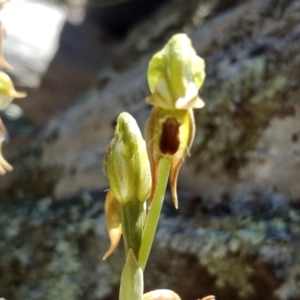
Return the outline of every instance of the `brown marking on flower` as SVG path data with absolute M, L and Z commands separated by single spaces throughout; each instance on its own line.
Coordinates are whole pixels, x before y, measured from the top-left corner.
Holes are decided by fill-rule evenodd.
M 163 154 L 167 154 L 172 155 L 176 153 L 178 149 L 180 144 L 179 133 L 179 128 L 181 124 L 179 123 L 178 123 L 177 119 L 173 117 L 169 117 L 162 125 L 162 132 L 160 140 L 160 150 Z

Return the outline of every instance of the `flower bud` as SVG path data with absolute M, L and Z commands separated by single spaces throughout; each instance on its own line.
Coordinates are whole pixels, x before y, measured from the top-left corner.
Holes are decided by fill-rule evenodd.
M 110 188 L 117 200 L 123 204 L 130 202 L 144 202 L 149 198 L 151 187 L 151 177 L 150 166 L 147 154 L 146 145 L 139 128 L 134 118 L 130 114 L 123 112 L 118 118 L 114 136 L 107 149 L 104 165 L 104 170 L 109 180 Z
M 13 83 L 10 77 L 5 73 L 1 71 L 0 72 L 0 110 L 4 110 L 12 101 L 15 98 L 21 98 L 26 97 L 26 93 L 21 92 L 17 92 L 14 87 Z

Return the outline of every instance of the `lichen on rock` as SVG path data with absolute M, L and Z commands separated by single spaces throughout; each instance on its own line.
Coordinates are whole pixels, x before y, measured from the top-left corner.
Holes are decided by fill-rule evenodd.
M 214 278 L 217 289 L 225 290 L 232 287 L 238 292 L 239 297 L 248 298 L 255 297 L 263 297 L 260 285 L 264 287 L 270 299 L 278 297 L 283 300 L 292 299 L 299 294 L 300 289 L 297 283 L 299 256 L 295 239 L 299 236 L 300 224 L 300 213 L 289 204 L 289 200 L 285 196 L 270 190 L 257 187 L 244 192 L 242 197 L 234 193 L 230 196 L 232 201 L 227 204 L 227 208 L 221 216 L 216 216 L 217 205 L 202 204 L 203 213 L 199 216 L 195 216 L 191 219 L 177 218 L 171 217 L 163 219 L 161 226 L 158 231 L 156 244 L 159 249 L 168 249 L 176 253 L 192 255 L 197 257 L 200 265 L 206 268 L 208 274 Z
M 83 296 L 89 295 L 88 299 L 103 299 L 111 292 L 110 275 L 110 269 L 107 263 L 103 263 L 100 255 L 108 245 L 104 234 L 105 222 L 102 216 L 103 208 L 98 201 L 101 195 L 97 194 L 93 196 L 83 193 L 73 200 L 73 204 L 55 203 L 51 196 L 38 200 L 24 200 L 13 203 L 1 204 L 0 217 L 0 225 L 2 229 L 0 235 L 0 250 L 2 254 L 0 259 L 1 273 L 0 285 L 1 295 L 8 299 L 49 299 L 59 298 L 69 300 L 79 299 Z M 97 226 L 103 227 L 103 236 L 96 236 Z M 86 201 L 87 195 L 91 201 Z M 98 204 L 94 205 L 96 200 Z

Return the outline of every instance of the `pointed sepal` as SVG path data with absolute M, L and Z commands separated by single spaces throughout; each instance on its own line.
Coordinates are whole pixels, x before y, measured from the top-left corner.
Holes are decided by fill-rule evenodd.
M 193 110 L 189 109 L 184 115 L 181 119 L 181 125 L 179 129 L 179 135 L 180 143 L 177 151 L 171 157 L 170 180 L 170 185 L 172 197 L 174 204 L 175 208 L 179 209 L 178 208 L 177 185 L 178 176 L 180 168 L 185 158 L 189 153 L 194 137 L 195 133 L 195 126 Z
M 110 246 L 108 250 L 105 254 L 103 258 L 104 261 L 113 251 L 114 251 L 118 244 L 120 240 L 122 233 L 121 213 L 121 209 L 122 207 L 120 203 L 115 197 L 111 190 L 110 189 L 107 193 L 105 201 L 105 208 L 106 224 L 108 232 L 110 239 Z

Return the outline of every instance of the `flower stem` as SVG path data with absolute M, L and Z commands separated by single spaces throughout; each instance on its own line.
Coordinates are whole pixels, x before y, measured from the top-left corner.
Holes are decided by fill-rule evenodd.
M 138 261 L 144 271 L 147 262 L 154 238 L 159 219 L 162 206 L 165 194 L 167 183 L 169 177 L 170 165 L 170 156 L 165 156 L 159 161 L 158 172 L 159 176 L 157 185 L 151 205 L 148 211 L 146 221 L 143 232 L 142 238 L 142 242 L 139 254 Z
M 122 208 L 122 226 L 124 241 L 125 245 L 126 257 L 129 250 L 132 249 L 132 250 L 137 260 L 138 258 L 141 243 L 143 226 L 143 221 L 144 217 L 143 216 L 144 212 L 143 205 L 145 204 L 138 202 L 127 202 Z

